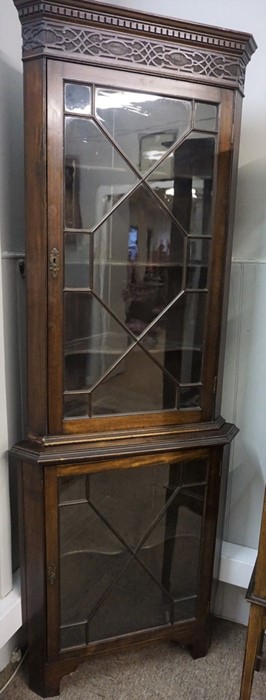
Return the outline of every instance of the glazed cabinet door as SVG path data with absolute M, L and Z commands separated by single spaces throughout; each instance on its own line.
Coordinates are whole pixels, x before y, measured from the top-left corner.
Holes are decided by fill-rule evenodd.
M 104 650 L 115 641 L 117 647 L 157 636 L 180 638 L 185 631 L 191 641 L 200 637 L 199 629 L 206 624 L 211 588 L 219 483 L 220 450 L 189 450 L 177 453 L 127 458 L 79 467 L 58 467 L 46 469 L 45 484 L 47 505 L 46 520 L 47 583 L 48 625 L 47 632 L 49 660 L 56 659 L 59 654 L 90 654 L 97 648 Z
M 231 91 L 111 70 L 50 61 L 48 69 L 48 331 L 49 433 L 74 433 L 153 426 L 213 419 L 213 396 L 218 357 L 226 243 L 227 201 L 230 181 L 233 98 Z

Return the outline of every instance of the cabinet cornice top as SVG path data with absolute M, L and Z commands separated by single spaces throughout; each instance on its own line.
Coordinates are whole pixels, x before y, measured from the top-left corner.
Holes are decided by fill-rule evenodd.
M 142 68 L 156 73 L 173 74 L 180 78 L 191 78 L 228 86 L 243 89 L 246 66 L 257 46 L 251 34 L 149 14 L 144 12 L 86 0 L 13 0 L 18 12 L 23 28 L 23 53 L 24 59 L 39 55 L 59 56 L 65 59 L 81 59 L 96 63 L 103 62 L 133 69 Z

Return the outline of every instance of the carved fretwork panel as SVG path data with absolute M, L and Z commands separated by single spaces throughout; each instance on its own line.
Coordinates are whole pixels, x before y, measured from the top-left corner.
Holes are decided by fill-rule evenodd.
M 244 85 L 245 65 L 243 58 L 223 54 L 213 51 L 186 47 L 172 42 L 159 40 L 151 40 L 145 37 L 130 36 L 122 33 L 102 30 L 98 31 L 78 25 L 66 27 L 64 22 L 44 21 L 25 23 L 23 29 L 23 47 L 25 57 L 42 53 L 71 57 L 77 56 L 81 59 L 105 64 L 109 62 L 116 65 L 134 69 L 138 67 L 145 71 L 158 72 L 182 78 L 193 78 L 198 77 L 209 82 L 217 82 L 243 89 Z
M 108 6 L 98 2 L 75 0 L 74 4 L 71 0 L 43 2 L 31 0 L 14 0 L 23 26 L 23 40 L 24 58 L 45 54 L 50 56 L 61 57 L 104 63 L 135 69 L 137 67 L 154 74 L 174 75 L 181 78 L 199 79 L 204 82 L 214 83 L 243 90 L 245 68 L 255 48 L 255 42 L 248 34 L 180 21 L 123 8 Z

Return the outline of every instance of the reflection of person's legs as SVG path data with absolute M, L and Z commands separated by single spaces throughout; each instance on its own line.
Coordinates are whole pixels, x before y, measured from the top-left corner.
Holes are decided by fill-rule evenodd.
M 240 700 L 250 700 L 252 685 L 256 663 L 256 659 L 261 637 L 261 633 L 265 609 L 261 606 L 257 604 L 251 604 L 248 627 L 244 662 L 243 669 L 242 679 L 241 683 Z

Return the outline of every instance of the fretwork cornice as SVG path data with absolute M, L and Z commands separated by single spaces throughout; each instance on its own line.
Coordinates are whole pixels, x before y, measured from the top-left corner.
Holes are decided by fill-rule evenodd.
M 184 78 L 194 78 L 243 90 L 246 65 L 256 47 L 253 37 L 248 34 L 185 22 L 85 0 L 43 1 L 39 0 L 14 0 L 23 26 L 23 54 L 25 59 L 38 55 L 59 56 L 65 58 L 74 58 L 96 63 L 109 62 L 115 63 L 118 67 L 141 68 L 146 71 L 158 72 Z

